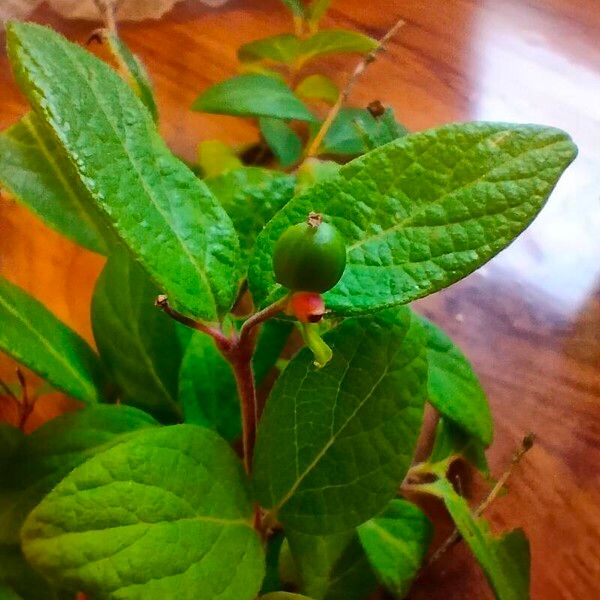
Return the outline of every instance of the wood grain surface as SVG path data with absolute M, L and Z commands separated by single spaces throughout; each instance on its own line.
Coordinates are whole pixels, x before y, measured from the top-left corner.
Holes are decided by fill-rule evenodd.
M 475 274 L 447 290 L 418 303 L 418 308 L 447 329 L 471 358 L 490 397 L 496 424 L 496 438 L 489 454 L 493 473 L 500 474 L 525 432 L 536 432 L 537 443 L 511 477 L 509 494 L 499 499 L 487 512 L 496 530 L 524 526 L 532 545 L 532 599 L 537 600 L 600 600 L 600 44 L 600 7 L 597 0 L 335 0 L 325 26 L 351 27 L 378 37 L 400 16 L 407 25 L 352 93 L 351 104 L 361 106 L 376 98 L 394 107 L 399 118 L 413 131 L 452 121 L 478 119 L 544 123 L 568 130 L 581 150 L 538 220 L 508 249 Z M 235 47 L 244 42 L 290 28 L 289 18 L 276 0 L 235 0 L 219 10 L 209 10 L 192 1 L 184 3 L 160 22 L 121 25 L 122 36 L 146 63 L 156 86 L 163 135 L 174 150 L 192 160 L 199 140 L 217 138 L 233 143 L 258 139 L 251 121 L 193 113 L 188 109 L 199 90 L 236 72 Z M 59 316 L 90 340 L 89 304 L 93 285 L 103 260 L 68 243 L 14 203 L 4 199 L 0 201 L 0 272 L 41 299 Z M 484 600 L 492 597 L 481 573 L 461 543 L 419 579 L 411 597 L 415 600 Z M 0 128 L 13 124 L 26 109 L 2 53 L 0 57 Z M 62 21 L 42 8 L 32 18 L 50 24 L 75 40 L 84 41 L 94 24 Z M 340 83 L 357 58 L 348 56 L 323 60 L 320 68 Z M 32 425 L 66 406 L 62 400 L 39 407 Z M 2 359 L 0 374 L 10 379 L 14 365 Z M 439 536 L 449 528 L 442 520 Z

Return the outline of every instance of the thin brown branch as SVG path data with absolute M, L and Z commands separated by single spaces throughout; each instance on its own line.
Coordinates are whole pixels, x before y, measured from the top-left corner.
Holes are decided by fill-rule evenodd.
M 323 140 L 340 110 L 347 100 L 354 86 L 364 73 L 369 65 L 375 61 L 378 54 L 384 51 L 387 43 L 405 23 L 400 18 L 386 33 L 379 41 L 377 46 L 359 63 L 351 74 L 346 84 L 328 114 L 315 137 L 309 146 L 305 154 L 305 158 L 311 157 L 317 154 Z
M 1 379 L 0 380 L 0 387 L 3 391 L 4 389 L 5 394 L 18 404 L 20 404 L 18 399 L 17 397 L 7 384 Z
M 117 27 L 115 14 L 119 4 L 120 4 L 120 0 L 93 0 L 94 3 L 101 15 L 105 23 L 107 30 L 112 33 L 116 33 Z
M 505 486 L 513 471 L 523 457 L 533 445 L 535 436 L 530 433 L 523 440 L 520 447 L 514 452 L 510 465 L 500 477 L 488 495 L 473 512 L 474 517 L 480 517 L 499 495 Z M 431 556 L 423 568 L 423 570 L 435 562 L 452 547 L 461 540 L 462 536 L 456 527 L 449 537 L 444 542 Z
M 218 329 L 199 321 L 197 321 L 178 312 L 170 306 L 166 295 L 159 295 L 155 301 L 155 306 L 159 308 L 175 320 L 190 328 L 203 332 L 212 337 L 222 350 L 230 349 L 233 341 L 228 338 Z

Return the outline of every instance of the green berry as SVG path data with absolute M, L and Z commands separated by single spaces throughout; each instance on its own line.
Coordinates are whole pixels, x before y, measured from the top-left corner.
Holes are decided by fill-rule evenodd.
M 332 288 L 341 279 L 346 263 L 346 251 L 344 241 L 338 230 L 332 225 L 323 221 L 320 215 L 311 212 L 306 222 L 297 224 L 290 227 L 284 232 L 275 245 L 273 256 L 273 264 L 276 281 L 282 285 L 294 291 L 306 291 L 322 293 Z

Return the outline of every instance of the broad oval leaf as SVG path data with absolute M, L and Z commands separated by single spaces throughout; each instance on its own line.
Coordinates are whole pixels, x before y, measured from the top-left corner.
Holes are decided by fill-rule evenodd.
M 180 161 L 173 156 L 162 141 L 148 112 L 125 82 L 106 64 L 47 28 L 30 24 L 10 23 L 7 29 L 9 53 L 18 81 L 36 111 L 49 124 L 77 170 L 81 180 L 118 234 L 176 307 L 183 312 L 197 318 L 213 321 L 230 308 L 236 294 L 239 275 L 237 264 L 238 242 L 230 219 L 203 183 Z
M 47 578 L 74 590 L 82 590 L 95 597 L 160 599 L 170 597 L 174 589 L 182 600 L 253 600 L 257 595 L 264 572 L 263 549 L 252 524 L 252 507 L 240 462 L 226 442 L 209 430 L 191 425 L 179 425 L 141 432 L 128 441 L 95 456 L 69 474 L 31 513 L 22 530 L 23 550 L 28 561 Z
M 129 48 L 117 34 L 110 31 L 107 35 L 108 44 L 111 51 L 118 62 L 119 66 L 123 73 L 129 79 L 129 83 L 146 108 L 148 109 L 154 121 L 158 122 L 158 110 L 154 96 L 153 88 L 148 74 L 144 65 L 137 56 L 133 54 Z
M 348 261 L 342 280 L 326 295 L 327 306 L 339 314 L 358 314 L 412 301 L 443 288 L 464 277 L 496 255 L 527 227 L 541 208 L 564 170 L 576 155 L 576 149 L 567 134 L 559 130 L 540 126 L 491 123 L 471 123 L 450 125 L 406 136 L 372 151 L 342 167 L 338 176 L 306 190 L 291 201 L 272 219 L 258 238 L 255 256 L 250 268 L 250 286 L 257 304 L 262 305 L 282 294 L 272 272 L 272 251 L 275 243 L 288 226 L 303 221 L 310 211 L 319 212 L 339 229 L 347 243 Z
M 301 42 L 297 36 L 290 34 L 282 34 L 256 40 L 242 45 L 238 50 L 238 58 L 241 62 L 266 61 L 270 61 L 276 63 L 290 64 L 294 62 L 299 54 Z
M 20 202 L 30 209 L 50 227 L 77 243 L 90 250 L 106 254 L 106 238 L 108 226 L 104 224 L 95 210 L 88 191 L 79 179 L 74 168 L 64 155 L 64 151 L 56 141 L 53 134 L 40 118 L 32 112 L 22 118 L 20 122 L 0 134 L 0 185 L 8 191 Z
M 357 529 L 364 550 L 380 581 L 398 599 L 405 598 L 415 577 L 421 566 L 433 537 L 433 528 L 431 522 L 419 508 L 406 500 L 394 499 L 382 514 L 368 521 Z
M 300 82 L 295 89 L 295 93 L 301 98 L 313 100 L 322 100 L 330 104 L 334 104 L 337 100 L 339 95 L 339 90 L 337 86 L 329 77 L 319 74 L 314 74 L 308 76 Z
M 378 44 L 377 40 L 365 35 L 351 30 L 335 29 L 331 29 L 318 32 L 303 41 L 300 49 L 300 53 L 297 62 L 298 67 L 306 63 L 311 60 L 331 54 L 342 53 L 358 53 L 365 54 L 376 48 Z
M 291 361 L 277 382 L 268 401 L 258 430 L 253 472 L 255 489 L 261 505 L 282 522 L 286 528 L 305 533 L 322 535 L 344 531 L 360 524 L 380 511 L 394 495 L 409 466 L 422 420 L 426 383 L 426 361 L 423 331 L 418 321 L 406 308 L 379 313 L 371 318 L 348 320 L 324 337 L 333 350 L 333 360 L 321 370 L 314 371 L 312 353 L 306 348 Z
M 11 588 L 0 583 L 0 600 L 22 600 L 22 596 L 19 595 Z
M 96 284 L 92 301 L 92 325 L 95 339 L 101 359 L 119 389 L 121 401 L 147 411 L 163 422 L 176 422 L 181 420 L 182 413 L 178 401 L 178 373 L 183 355 L 183 347 L 179 335 L 182 327 L 162 311 L 155 307 L 154 302 L 159 291 L 149 279 L 147 273 L 124 252 L 116 252 L 109 258 Z
M 443 477 L 434 483 L 427 485 L 427 491 L 442 498 L 458 530 L 478 561 L 498 600 L 529 600 L 530 576 L 530 551 L 528 541 L 523 531 L 518 529 L 499 536 L 494 535 L 485 519 L 474 516 L 466 500 L 457 493 L 450 482 Z
M 493 421 L 485 393 L 468 360 L 461 351 L 441 329 L 425 318 L 420 317 L 427 334 L 428 364 L 428 399 L 437 410 L 456 424 L 467 433 L 476 438 L 486 447 L 490 445 L 493 435 Z
M 369 597 L 377 586 L 377 582 L 355 530 L 324 536 L 301 534 L 295 531 L 289 532 L 287 537 L 295 566 L 299 577 L 301 590 L 315 600 L 363 600 Z
M 88 344 L 78 334 L 63 323 L 42 304 L 19 287 L 0 276 L 0 349 L 48 381 L 56 388 L 77 399 L 87 403 L 94 403 L 102 399 L 106 385 L 105 374 L 97 356 Z
M 285 168 L 289 167 L 300 160 L 302 151 L 302 142 L 300 138 L 293 129 L 282 120 L 268 117 L 263 117 L 259 119 L 259 125 L 261 133 L 270 148 L 282 167 Z
M 208 88 L 197 98 L 192 106 L 194 110 L 208 113 L 260 117 L 273 117 L 283 119 L 295 119 L 303 121 L 314 121 L 315 117 L 284 82 L 269 76 L 257 74 L 243 74 L 216 84 Z
M 202 333 L 194 333 L 187 347 L 179 373 L 179 396 L 186 423 L 205 426 L 215 430 L 226 439 L 233 440 L 240 436 L 241 430 L 240 410 L 235 379 L 230 365 L 217 349 L 212 338 Z
M 158 425 L 150 416 L 136 409 L 127 406 L 99 405 L 63 415 L 48 422 L 26 437 L 11 460 L 11 469 L 0 473 L 0 544 L 16 544 L 19 540 L 19 531 L 27 515 L 58 482 L 74 468 L 96 454 L 124 440 L 130 432 Z

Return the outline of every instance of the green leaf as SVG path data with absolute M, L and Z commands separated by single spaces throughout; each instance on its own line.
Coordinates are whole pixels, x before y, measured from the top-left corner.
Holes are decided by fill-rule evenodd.
M 213 177 L 234 169 L 241 168 L 243 165 L 232 147 L 218 140 L 207 140 L 200 143 L 198 147 L 198 163 L 202 170 L 204 177 Z
M 297 62 L 298 67 L 303 65 L 310 61 L 327 55 L 341 53 L 355 53 L 366 54 L 378 46 L 378 41 L 365 35 L 351 30 L 334 29 L 317 32 L 303 41 L 301 46 L 300 53 Z
M 238 59 L 243 63 L 247 63 L 257 61 L 270 61 L 275 63 L 290 64 L 294 62 L 299 54 L 301 42 L 297 36 L 290 34 L 279 34 L 250 42 L 241 46 L 238 50 Z
M 273 592 L 268 594 L 267 594 L 260 597 L 260 600 L 314 600 L 306 596 L 302 595 L 293 593 L 285 592 Z
M 158 122 L 158 110 L 154 96 L 153 87 L 145 67 L 138 57 L 134 55 L 122 40 L 113 32 L 107 33 L 107 39 L 110 50 L 118 62 L 120 67 L 128 77 L 130 85 L 136 94 L 149 111 L 154 121 Z
M 319 182 L 334 178 L 338 175 L 341 165 L 333 161 L 323 160 L 315 158 L 306 158 L 298 168 L 296 172 L 297 179 L 296 190 L 296 194 L 301 192 Z
M 256 237 L 273 215 L 291 199 L 294 193 L 295 178 L 293 176 L 257 167 L 244 167 L 239 169 L 231 170 L 218 177 L 207 179 L 206 183 L 228 213 L 233 221 L 234 225 L 239 237 L 244 260 L 248 260 L 255 243 Z
M 450 419 L 462 429 L 479 440 L 485 446 L 489 446 L 493 436 L 493 422 L 486 396 L 468 360 L 460 350 L 442 330 L 425 318 L 421 317 L 427 335 L 428 361 L 429 365 L 428 378 L 428 396 L 431 403 L 440 413 Z
M 105 382 L 105 377 L 97 356 L 85 341 L 76 333 L 59 320 L 39 302 L 20 288 L 0 276 L 0 349 L 48 381 L 56 388 L 77 399 L 87 403 L 94 403 L 102 399 Z
M 282 586 L 279 574 L 279 567 L 281 547 L 285 539 L 283 531 L 276 531 L 269 536 L 265 544 L 265 557 L 266 569 L 265 576 L 262 583 L 261 590 L 261 594 L 266 594 L 279 590 Z
M 307 535 L 289 531 L 288 539 L 293 558 L 300 577 L 302 591 L 315 600 L 364 600 L 375 590 L 377 583 L 355 530 L 326 536 Z
M 226 439 L 233 440 L 240 436 L 241 430 L 240 410 L 235 379 L 230 365 L 220 353 L 210 337 L 201 333 L 194 333 L 187 348 L 179 374 L 179 395 L 186 423 L 205 426 L 215 430 Z
M 7 29 L 9 53 L 18 81 L 34 108 L 50 125 L 94 200 L 139 261 L 179 310 L 194 317 L 214 321 L 231 306 L 237 292 L 239 273 L 237 269 L 238 243 L 230 220 L 203 183 L 182 163 L 172 155 L 160 137 L 148 112 L 132 91 L 108 65 L 45 27 L 12 22 Z
M 289 364 L 278 380 L 269 398 L 258 430 L 253 472 L 255 489 L 260 503 L 289 530 L 320 535 L 348 530 L 378 513 L 393 497 L 410 464 L 422 418 L 426 383 L 426 367 L 424 334 L 417 319 L 406 309 L 380 312 L 371 318 L 347 320 L 323 338 L 333 350 L 333 358 L 327 366 L 315 372 L 311 352 L 305 348 Z
M 13 589 L 7 586 L 0 584 L 0 600 L 22 600 L 22 597 L 17 594 Z
M 102 224 L 100 217 L 94 210 L 88 191 L 80 181 L 73 167 L 50 131 L 40 118 L 33 113 L 29 113 L 18 123 L 0 134 L 0 185 L 10 192 L 18 201 L 26 206 L 53 229 L 86 248 L 99 253 L 106 253 L 105 235 L 107 227 Z
M 283 294 L 271 271 L 273 246 L 287 227 L 304 220 L 310 211 L 319 212 L 341 232 L 347 243 L 347 266 L 341 281 L 325 296 L 328 308 L 339 314 L 358 314 L 412 301 L 441 289 L 466 276 L 498 253 L 527 227 L 542 207 L 561 174 L 575 156 L 576 149 L 567 134 L 559 130 L 538 126 L 488 123 L 450 125 L 401 138 L 377 149 L 343 166 L 337 177 L 313 186 L 294 198 L 267 225 L 257 240 L 255 256 L 250 268 L 250 286 L 256 303 L 261 306 Z
M 267 321 L 262 325 L 258 336 L 256 348 L 253 357 L 253 369 L 257 385 L 261 384 L 269 372 L 276 364 L 294 328 L 293 322 L 288 320 L 278 320 L 272 319 Z
M 9 424 L 8 423 L 0 422 L 0 483 L 2 480 L 2 475 L 7 469 L 6 467 L 12 463 L 13 458 L 18 451 L 20 446 L 25 438 L 24 434 L 20 429 Z
M 282 168 L 287 168 L 300 160 L 302 152 L 302 142 L 299 136 L 282 120 L 268 117 L 260 117 L 259 124 L 261 133 L 268 145 L 279 162 Z
M 13 544 L 19 542 L 19 531 L 26 516 L 57 483 L 74 468 L 99 452 L 122 441 L 130 432 L 156 425 L 155 421 L 147 414 L 127 406 L 98 405 L 93 407 L 62 415 L 48 422 L 26 437 L 11 461 L 11 469 L 0 474 L 0 544 Z
M 529 544 L 522 530 L 515 530 L 500 536 L 493 535 L 486 520 L 473 515 L 465 499 L 458 495 L 448 480 L 442 478 L 427 486 L 427 491 L 442 498 L 459 531 L 482 568 L 498 600 L 528 600 L 530 581 L 529 571 L 530 557 Z
M 489 468 L 485 454 L 485 450 L 480 441 L 467 433 L 448 419 L 440 418 L 435 433 L 434 444 L 428 462 L 433 463 L 442 461 L 449 458 L 462 457 L 469 462 L 485 475 L 489 475 Z
M 338 114 L 324 138 L 319 150 L 320 154 L 341 155 L 358 155 L 390 142 L 407 134 L 406 130 L 397 123 L 392 110 L 388 108 L 381 117 L 375 118 L 368 110 L 353 108 L 343 108 Z M 314 134 L 319 128 L 315 125 L 313 129 Z
M 208 88 L 197 98 L 192 106 L 194 110 L 209 113 L 259 117 L 263 116 L 284 119 L 295 119 L 303 121 L 314 121 L 315 118 L 304 104 L 297 98 L 286 84 L 272 77 L 256 74 L 243 74 L 216 84 Z
M 119 388 L 121 401 L 147 411 L 161 421 L 173 423 L 181 419 L 181 410 L 178 404 L 178 373 L 183 355 L 183 349 L 177 330 L 180 326 L 162 311 L 155 307 L 154 302 L 159 292 L 144 270 L 124 253 L 116 253 L 110 257 L 96 284 L 92 301 L 92 325 L 95 339 L 101 358 L 112 378 Z
M 331 0 L 312 0 L 307 9 L 307 19 L 310 25 L 316 26 L 321 19 L 327 11 L 331 3 Z
M 392 501 L 383 513 L 360 526 L 358 532 L 364 550 L 380 581 L 396 598 L 401 599 L 407 595 L 413 580 L 420 568 L 433 537 L 433 528 L 429 520 L 419 508 L 407 501 L 397 499 Z
M 296 95 L 304 99 L 313 100 L 322 100 L 330 104 L 334 104 L 337 100 L 339 95 L 339 90 L 337 86 L 329 77 L 318 74 L 308 76 L 299 83 L 295 90 Z
M 51 588 L 45 580 L 28 565 L 18 544 L 6 545 L 0 543 L 0 600 L 11 600 L 16 597 L 25 600 L 73 600 L 73 595 L 68 595 Z M 6 589 L 12 590 L 13 596 L 7 595 Z
M 23 550 L 28 561 L 49 580 L 59 582 L 70 589 L 81 589 L 94 597 L 162 599 L 170 597 L 176 588 L 178 598 L 200 600 L 253 600 L 257 595 L 264 572 L 263 549 L 252 524 L 252 507 L 240 462 L 226 442 L 209 430 L 191 425 L 178 425 L 141 432 L 126 442 L 95 456 L 69 474 L 31 513 L 22 530 Z

